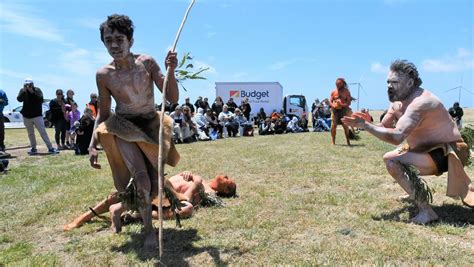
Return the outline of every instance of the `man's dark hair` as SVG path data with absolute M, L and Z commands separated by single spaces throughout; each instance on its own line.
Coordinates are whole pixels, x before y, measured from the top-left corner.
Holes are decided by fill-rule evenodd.
M 412 63 L 406 60 L 402 60 L 398 59 L 391 63 L 390 70 L 394 72 L 403 73 L 407 74 L 408 76 L 414 80 L 414 85 L 415 87 L 419 87 L 422 83 L 422 81 L 417 70 L 416 66 Z
M 132 21 L 128 16 L 124 15 L 123 15 L 114 14 L 107 17 L 107 21 L 103 22 L 100 26 L 100 30 L 101 38 L 102 42 L 104 42 L 104 32 L 105 28 L 109 28 L 113 31 L 116 30 L 121 33 L 126 35 L 129 42 L 133 38 L 134 26 Z

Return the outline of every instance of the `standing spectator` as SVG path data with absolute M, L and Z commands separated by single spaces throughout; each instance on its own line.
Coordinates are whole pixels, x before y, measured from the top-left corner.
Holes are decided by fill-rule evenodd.
M 211 109 L 209 102 L 208 104 L 208 99 L 206 96 L 203 100 L 202 106 L 203 110 L 206 110 Z M 216 116 L 218 115 L 220 114 L 216 114 Z
M 214 103 L 212 104 L 211 108 L 214 113 L 218 115 L 222 112 L 224 103 L 223 102 L 222 98 L 219 96 L 218 95 L 215 99 Z
M 234 113 L 236 108 L 238 107 L 236 103 L 234 102 L 233 98 L 229 98 L 228 102 L 225 104 L 228 106 L 228 110 L 233 113 Z
M 96 119 L 98 112 L 98 97 L 96 93 L 91 93 L 90 96 L 90 102 L 87 104 L 86 105 L 87 108 L 91 109 L 91 110 L 94 120 Z
M 17 97 L 18 102 L 23 102 L 23 106 L 21 112 L 28 135 L 31 147 L 31 150 L 27 153 L 30 155 L 36 155 L 37 153 L 36 140 L 34 130 L 35 126 L 36 127 L 47 147 L 49 153 L 56 154 L 60 152 L 53 147 L 48 136 L 45 128 L 44 121 L 42 114 L 42 110 L 43 96 L 42 92 L 40 88 L 34 86 L 33 79 L 27 78 L 22 89 L 21 88 Z
M 72 89 L 68 89 L 70 90 L 67 90 L 66 95 L 65 103 L 71 105 L 73 105 L 71 104 L 76 101 L 74 101 L 74 96 L 75 94 L 73 90 Z
M 313 128 L 314 126 L 315 121 L 314 119 L 316 111 L 318 107 L 321 102 L 320 102 L 319 98 L 316 98 L 312 105 L 311 110 L 313 121 Z
M 204 112 L 206 109 L 204 109 L 204 103 L 202 97 L 203 96 L 198 96 L 197 100 L 195 101 L 194 105 L 197 111 L 198 108 L 203 108 Z
M 75 102 L 73 98 L 74 96 L 74 92 L 72 89 L 68 89 L 66 93 L 66 94 L 65 104 L 72 106 L 73 103 Z M 71 122 L 66 118 L 66 130 L 67 128 L 66 135 L 66 145 L 67 147 L 71 147 L 70 140 L 70 131 L 69 129 L 74 125 L 71 125 Z
M 50 101 L 49 105 L 51 114 L 51 122 L 53 123 L 55 130 L 55 139 L 58 149 L 66 149 L 65 141 L 67 128 L 66 113 L 70 111 L 70 105 L 66 111 L 66 106 L 64 97 L 62 89 L 56 89 L 56 98 Z
M 67 113 L 67 120 L 71 126 L 68 128 L 69 138 L 68 142 L 70 145 L 70 149 L 75 149 L 76 143 L 76 128 L 79 126 L 80 122 L 81 114 L 79 110 L 78 111 L 78 106 L 76 102 L 72 102 L 71 105 L 71 109 L 72 110 Z
M 454 121 L 455 121 L 457 126 L 460 131 L 462 127 L 462 125 L 463 109 L 460 107 L 459 102 L 454 102 L 453 107 L 449 108 L 449 113 Z
M 92 110 L 88 108 L 85 108 L 84 113 L 79 122 L 79 126 L 76 127 L 76 140 L 75 155 L 88 155 L 88 148 L 91 141 L 94 128 L 95 121 L 93 117 Z
M 251 105 L 250 107 L 249 101 L 247 97 L 245 97 L 242 102 L 240 108 L 243 114 L 246 118 L 249 122 L 250 121 Z
M 5 151 L 5 146 L 4 142 L 5 136 L 4 120 L 3 113 L 4 107 L 8 105 L 8 99 L 6 93 L 2 90 L 0 88 L 0 151 L 3 152 Z
M 185 104 L 184 102 L 183 107 L 185 106 L 189 107 L 190 111 L 191 111 L 191 115 L 194 115 L 195 111 L 195 109 L 193 105 L 193 104 L 190 103 L 190 98 L 188 97 L 185 98 Z

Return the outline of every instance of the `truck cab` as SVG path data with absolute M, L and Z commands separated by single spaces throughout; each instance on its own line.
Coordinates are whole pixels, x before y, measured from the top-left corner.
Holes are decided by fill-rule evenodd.
M 283 99 L 283 110 L 285 114 L 291 118 L 295 116 L 299 118 L 301 118 L 303 113 L 308 113 L 308 108 L 306 99 L 304 95 L 286 95 Z

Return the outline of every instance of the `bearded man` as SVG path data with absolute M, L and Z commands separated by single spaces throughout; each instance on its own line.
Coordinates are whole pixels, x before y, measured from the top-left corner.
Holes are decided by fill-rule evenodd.
M 418 169 L 420 175 L 438 175 L 448 171 L 447 195 L 454 198 L 460 198 L 465 205 L 474 207 L 474 190 L 469 188 L 471 182 L 463 168 L 469 156 L 469 149 L 463 140 L 459 131 L 446 109 L 438 98 L 430 92 L 420 87 L 422 83 L 415 65 L 405 60 L 395 60 L 391 65 L 387 80 L 389 101 L 392 102 L 380 125 L 374 125 L 368 121 L 368 116 L 362 113 L 356 113 L 349 117 L 345 117 L 341 120 L 347 125 L 364 129 L 383 141 L 399 146 L 405 139 L 407 144 L 385 154 L 383 158 L 389 173 L 408 194 L 410 199 L 414 200 L 419 210 L 418 214 L 411 219 L 412 223 L 425 224 L 437 220 L 438 216 L 425 198 L 416 198 L 417 193 L 413 184 L 407 177 L 404 165 L 411 165 Z
M 349 128 L 340 120 L 345 116 L 349 116 L 352 112 L 350 106 L 353 99 L 347 86 L 347 84 L 343 78 L 338 78 L 336 81 L 336 88 L 331 92 L 329 100 L 329 104 L 331 109 L 331 118 L 332 122 L 331 127 L 331 141 L 332 145 L 335 145 L 336 131 L 338 125 L 342 125 L 345 134 L 347 145 L 351 146 L 349 139 Z

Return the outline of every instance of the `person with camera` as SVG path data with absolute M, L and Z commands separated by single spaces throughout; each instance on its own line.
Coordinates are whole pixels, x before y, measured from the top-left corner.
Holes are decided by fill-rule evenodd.
M 36 140 L 34 130 L 35 126 L 36 127 L 47 147 L 49 153 L 56 154 L 60 152 L 53 147 L 47 134 L 44 123 L 42 112 L 43 94 L 40 88 L 34 86 L 33 80 L 29 78 L 26 78 L 22 89 L 20 89 L 17 99 L 18 102 L 23 102 L 23 106 L 21 112 L 26 130 L 27 130 L 29 141 L 30 141 L 31 149 L 28 153 L 30 155 L 36 155 L 37 153 Z

